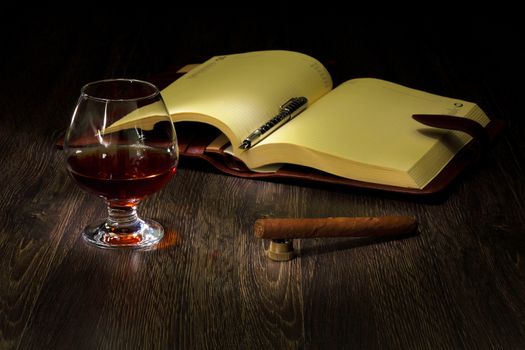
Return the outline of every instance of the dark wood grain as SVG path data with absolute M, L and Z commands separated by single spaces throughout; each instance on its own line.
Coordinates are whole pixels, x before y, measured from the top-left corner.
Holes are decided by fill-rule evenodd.
M 525 347 L 525 132 L 521 109 L 521 89 L 514 86 L 524 61 L 518 21 L 509 16 L 498 28 L 481 23 L 496 23 L 494 17 L 466 19 L 454 26 L 441 26 L 442 17 L 404 21 L 356 16 L 289 19 L 286 12 L 259 17 L 201 14 L 200 20 L 165 13 L 148 19 L 143 13 L 103 12 L 87 8 L 82 19 L 27 11 L 3 11 L 2 47 L 0 102 L 0 349 L 378 349 L 517 349 Z M 161 222 L 168 232 L 158 248 L 148 251 L 106 251 L 86 245 L 79 234 L 84 226 L 105 214 L 103 201 L 81 191 L 67 176 L 61 154 L 53 145 L 67 126 L 81 86 L 91 80 L 120 76 L 148 79 L 173 66 L 202 61 L 212 55 L 262 49 L 290 49 L 308 53 L 327 63 L 337 81 L 366 76 L 382 78 L 434 93 L 475 101 L 492 116 L 505 120 L 509 127 L 477 166 L 465 173 L 442 200 L 435 202 L 371 193 L 241 179 L 204 171 L 183 163 L 170 185 L 141 203 L 140 214 Z M 252 236 L 256 218 L 374 216 L 411 215 L 419 220 L 418 236 L 392 240 L 337 238 L 295 240 L 298 258 L 283 264 L 264 257 L 264 243 Z M 282 25 L 267 26 L 269 19 Z

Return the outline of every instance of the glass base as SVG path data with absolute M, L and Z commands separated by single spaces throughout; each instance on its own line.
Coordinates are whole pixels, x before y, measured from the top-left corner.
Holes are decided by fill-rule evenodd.
M 88 226 L 84 230 L 82 235 L 85 241 L 98 247 L 110 249 L 128 248 L 129 249 L 141 249 L 148 248 L 158 243 L 164 237 L 164 229 L 158 222 L 148 219 L 138 219 L 134 222 L 132 230 L 130 226 L 120 228 L 106 220 Z

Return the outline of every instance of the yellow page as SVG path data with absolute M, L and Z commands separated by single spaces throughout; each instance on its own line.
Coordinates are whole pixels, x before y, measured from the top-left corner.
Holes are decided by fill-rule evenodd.
M 365 78 L 347 81 L 323 97 L 301 114 L 255 146 L 254 150 L 273 144 L 292 144 L 307 149 L 364 164 L 368 166 L 399 170 L 407 172 L 438 143 L 438 139 L 419 132 L 426 127 L 410 118 L 414 114 L 443 114 L 463 116 L 475 106 L 473 103 L 426 93 L 382 80 Z M 330 164 L 307 164 L 312 167 L 329 171 Z M 293 153 L 285 160 L 278 158 L 277 162 L 294 162 Z M 488 120 L 480 121 L 484 126 Z M 303 165 L 306 160 L 300 160 Z M 451 158 L 454 150 L 450 154 Z
M 300 53 L 288 51 L 258 51 L 231 55 L 214 57 L 189 72 L 162 91 L 163 98 L 174 121 L 189 121 L 206 122 L 218 128 L 230 139 L 235 153 L 240 153 L 238 147 L 244 138 L 265 123 L 279 111 L 279 107 L 292 97 L 306 96 L 311 104 L 332 89 L 332 81 L 328 72 L 316 59 Z

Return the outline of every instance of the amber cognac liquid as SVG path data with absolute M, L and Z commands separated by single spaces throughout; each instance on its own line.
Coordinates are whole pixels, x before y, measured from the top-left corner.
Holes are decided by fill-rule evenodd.
M 137 147 L 133 146 L 127 147 L 118 146 L 105 148 L 78 148 L 67 159 L 68 167 L 72 176 L 82 188 L 89 192 L 105 198 L 120 206 L 133 205 L 139 200 L 163 188 L 175 173 L 176 169 L 176 155 L 169 153 L 164 149 L 161 150 L 145 146 Z

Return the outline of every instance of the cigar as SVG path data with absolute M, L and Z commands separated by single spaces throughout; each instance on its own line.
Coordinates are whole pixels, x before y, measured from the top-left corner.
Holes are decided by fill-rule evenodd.
M 256 237 L 266 239 L 281 240 L 299 238 L 334 237 L 376 237 L 391 236 L 409 234 L 415 232 L 417 228 L 417 221 L 414 217 L 402 216 L 384 216 L 382 217 L 339 217 L 317 218 L 269 218 L 256 220 L 254 227 Z

